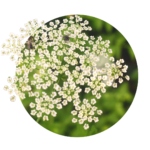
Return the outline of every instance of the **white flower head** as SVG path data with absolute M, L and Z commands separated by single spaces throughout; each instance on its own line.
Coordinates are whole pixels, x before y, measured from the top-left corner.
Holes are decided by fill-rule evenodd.
M 11 87 L 5 85 L 3 89 L 10 94 L 14 92 L 24 101 L 28 97 L 33 99 L 29 104 L 31 110 L 30 114 L 35 117 L 42 118 L 41 121 L 48 121 L 50 115 L 56 118 L 57 112 L 61 109 L 65 109 L 66 106 L 72 104 L 75 109 L 70 111 L 73 116 L 72 123 L 77 123 L 83 125 L 83 128 L 86 130 L 91 126 L 87 123 L 95 122 L 95 123 L 99 121 L 99 117 L 94 115 L 102 115 L 102 110 L 98 110 L 96 103 L 101 97 L 101 93 L 106 93 L 107 87 L 117 88 L 116 78 L 121 83 L 123 83 L 123 78 L 130 80 L 130 76 L 123 74 L 127 73 L 128 66 L 124 64 L 124 59 L 117 60 L 116 63 L 114 57 L 109 57 L 110 53 L 112 53 L 112 49 L 109 48 L 110 42 L 109 40 L 103 41 L 101 36 L 96 37 L 87 35 L 85 31 L 90 31 L 93 29 L 89 25 L 89 20 L 85 20 L 76 14 L 62 20 L 57 19 L 46 24 L 43 20 L 40 25 L 36 19 L 25 24 L 25 28 L 19 28 L 22 34 L 19 36 L 11 33 L 7 43 L 2 45 L 3 50 L 1 52 L 2 55 L 9 55 L 11 61 L 15 61 L 16 69 L 14 78 L 8 77 L 7 80 Z M 9 98 L 13 103 L 16 99 L 15 94 Z M 28 36 L 27 42 L 25 44 L 21 41 Z M 99 63 L 105 58 L 104 64 L 99 67 Z M 84 99 L 81 95 L 85 95 Z

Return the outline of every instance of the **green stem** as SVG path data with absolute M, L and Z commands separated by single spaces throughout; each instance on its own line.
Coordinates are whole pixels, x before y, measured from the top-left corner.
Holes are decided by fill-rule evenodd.
M 41 118 L 39 118 L 41 117 L 37 118 L 36 122 L 39 122 Z

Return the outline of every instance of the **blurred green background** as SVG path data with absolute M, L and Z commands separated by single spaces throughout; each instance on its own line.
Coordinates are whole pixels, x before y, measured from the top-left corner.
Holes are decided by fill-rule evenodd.
M 97 123 L 90 123 L 90 127 L 88 130 L 84 130 L 83 125 L 79 125 L 78 123 L 72 123 L 72 117 L 71 112 L 74 108 L 72 102 L 70 103 L 62 109 L 61 110 L 57 110 L 57 116 L 53 118 L 50 114 L 49 117 L 49 121 L 47 121 L 43 122 L 42 119 L 38 120 L 38 123 L 45 128 L 55 133 L 67 136 L 78 137 L 87 136 L 99 133 L 107 129 L 113 125 L 120 120 L 127 111 L 131 104 L 134 98 L 136 92 L 138 80 L 138 74 L 137 63 L 133 51 L 128 42 L 124 37 L 119 31 L 109 24 L 99 19 L 90 16 L 80 15 L 83 19 L 83 20 L 87 20 L 89 21 L 89 25 L 92 27 L 92 31 L 85 32 L 88 36 L 93 35 L 96 37 L 101 35 L 104 41 L 105 40 L 110 40 L 110 48 L 112 49 L 113 53 L 111 54 L 115 59 L 119 59 L 123 58 L 125 60 L 125 64 L 129 66 L 127 75 L 128 74 L 130 77 L 130 81 L 124 81 L 120 86 L 119 84 L 117 89 L 113 89 L 112 87 L 108 88 L 106 93 L 102 94 L 102 96 L 100 100 L 98 100 L 96 106 L 103 111 L 103 113 L 99 118 L 99 122 Z M 29 104 L 30 102 L 34 102 L 34 99 L 32 98 L 27 97 L 26 99 L 22 101 L 23 104 L 25 108 L 28 112 L 30 115 L 30 109 Z M 89 95 L 82 95 L 82 99 L 88 97 L 88 99 L 92 98 L 92 95 L 87 94 Z M 65 17 L 55 18 L 60 20 L 61 21 L 65 18 L 70 16 L 63 16 Z M 30 116 L 36 121 L 37 119 L 36 117 Z M 46 23 L 47 24 L 50 22 Z

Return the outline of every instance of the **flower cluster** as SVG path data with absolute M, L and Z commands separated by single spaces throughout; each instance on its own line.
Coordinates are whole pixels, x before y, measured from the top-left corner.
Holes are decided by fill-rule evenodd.
M 124 64 L 124 60 L 122 59 L 115 61 L 114 57 L 109 57 L 109 53 L 113 51 L 109 48 L 110 40 L 103 41 L 101 36 L 97 37 L 91 36 L 87 36 L 85 32 L 92 30 L 87 20 L 83 20 L 80 16 L 76 15 L 69 18 L 63 19 L 62 23 L 58 20 L 45 24 L 43 20 L 40 25 L 36 20 L 30 21 L 25 25 L 25 29 L 23 28 L 19 29 L 22 33 L 20 37 L 10 33 L 10 39 L 7 40 L 7 44 L 2 45 L 3 50 L 1 55 L 7 55 L 11 54 L 10 59 L 16 63 L 16 76 L 12 78 L 8 77 L 7 81 L 11 84 L 11 88 L 5 84 L 4 89 L 11 95 L 14 91 L 22 100 L 26 99 L 26 96 L 33 97 L 34 101 L 30 103 L 31 115 L 44 119 L 42 121 L 49 120 L 50 113 L 55 118 L 57 114 L 57 110 L 61 109 L 70 103 L 75 107 L 70 113 L 74 116 L 72 120 L 73 123 L 79 122 L 79 124 L 83 124 L 84 129 L 88 129 L 90 122 L 94 121 L 95 123 L 99 121 L 98 115 L 102 115 L 102 110 L 99 110 L 95 105 L 97 101 L 101 98 L 101 93 L 106 93 L 106 87 L 112 86 L 113 88 L 117 88 L 118 83 L 120 84 L 124 81 L 123 79 L 129 80 L 129 75 L 123 75 L 127 72 L 128 66 Z M 95 98 L 91 99 L 81 99 L 81 92 L 92 94 Z M 101 68 L 97 67 L 99 61 L 102 57 L 108 60 Z M 30 37 L 25 44 L 21 41 L 26 37 Z M 10 99 L 11 101 L 15 101 L 15 96 L 13 95 Z M 81 86 L 85 87 L 84 92 Z

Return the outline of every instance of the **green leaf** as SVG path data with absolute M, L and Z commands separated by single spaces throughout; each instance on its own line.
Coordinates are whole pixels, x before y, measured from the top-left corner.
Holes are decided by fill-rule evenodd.
M 87 129 L 89 130 L 88 135 L 91 135 L 99 133 L 98 132 L 96 127 L 94 126 L 96 125 L 93 125 L 89 128 L 91 129 Z
M 61 80 L 66 81 L 66 79 L 62 78 L 61 79 Z
M 135 58 L 135 56 L 131 47 L 129 46 L 131 45 L 127 45 L 127 49 L 130 55 L 131 60 L 134 60 Z
M 93 28 L 96 30 L 102 30 L 103 24 L 104 21 L 100 18 L 93 17 L 93 21 L 92 19 L 93 23 L 92 21 L 93 25 Z
M 134 70 L 130 76 L 130 77 L 132 80 L 136 80 L 137 82 L 138 78 L 138 70 L 136 70 L 138 69 Z
M 111 25 L 105 22 L 105 28 L 108 33 L 111 32 L 112 32 L 113 28 Z

